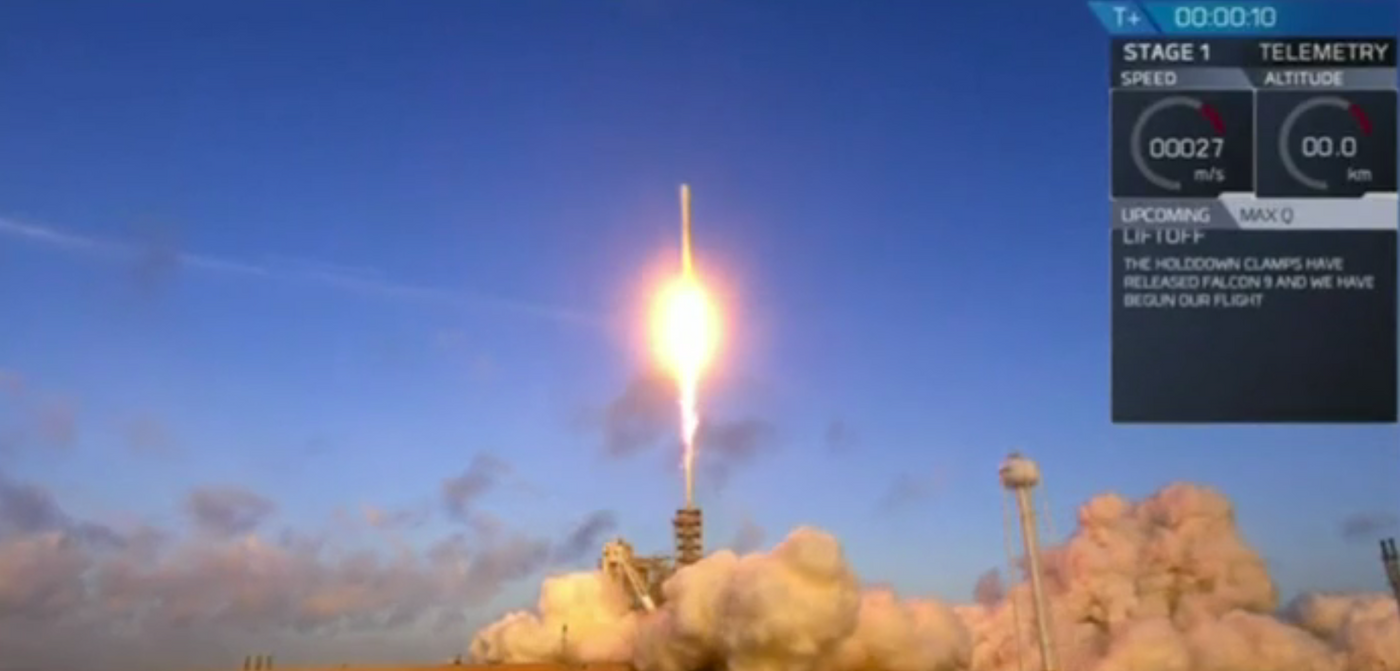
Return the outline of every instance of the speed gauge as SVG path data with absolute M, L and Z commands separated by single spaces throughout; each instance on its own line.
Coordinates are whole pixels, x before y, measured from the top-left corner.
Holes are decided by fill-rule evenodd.
M 1253 122 L 1253 99 L 1248 91 L 1166 91 L 1116 90 L 1113 98 L 1114 156 L 1113 192 L 1116 197 L 1213 197 L 1223 192 L 1252 190 Z
M 1259 192 L 1261 196 L 1288 197 L 1353 197 L 1372 192 L 1394 192 L 1396 188 L 1396 95 L 1394 91 L 1370 90 L 1341 91 L 1265 91 L 1260 93 L 1260 161 Z

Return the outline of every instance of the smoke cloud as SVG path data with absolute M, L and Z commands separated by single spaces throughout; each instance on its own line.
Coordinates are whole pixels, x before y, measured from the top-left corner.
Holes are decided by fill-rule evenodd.
M 555 551 L 555 561 L 561 563 L 570 563 L 578 561 L 595 553 L 602 544 L 604 536 L 614 531 L 618 527 L 617 515 L 611 511 L 601 510 L 591 514 L 571 530 Z
M 736 671 L 783 669 L 926 671 L 964 668 L 971 650 L 967 632 L 950 609 L 933 601 L 902 601 L 888 591 L 861 592 L 838 541 L 825 532 L 800 527 L 769 553 L 740 555 L 724 549 L 678 571 L 664 584 L 665 605 L 654 613 L 639 615 L 629 609 L 630 599 L 620 586 L 599 572 L 574 573 L 546 580 L 536 612 L 514 612 L 480 632 L 471 644 L 472 657 L 481 662 L 629 662 L 644 670 L 684 671 L 724 664 Z
M 241 487 L 233 486 L 208 486 L 195 489 L 187 496 L 185 504 L 187 512 L 200 530 L 216 536 L 228 537 L 248 533 L 254 530 L 276 510 L 275 504 L 264 496 Z
M 579 418 L 580 427 L 599 436 L 602 454 L 611 459 L 627 459 L 658 449 L 679 448 L 675 427 L 678 412 L 675 382 L 658 370 L 651 370 L 633 377 L 621 391 L 600 408 L 586 408 Z M 704 482 L 716 489 L 723 489 L 735 473 L 778 447 L 778 430 L 772 423 L 760 417 L 721 418 L 704 416 L 698 429 L 697 441 L 702 447 L 699 452 L 700 466 L 705 471 Z
M 940 489 L 942 480 L 939 476 L 905 472 L 896 477 L 879 500 L 877 507 L 878 512 L 888 514 L 899 512 L 934 497 Z
M 0 422 L 0 453 L 10 453 L 22 448 L 56 449 L 61 450 L 73 447 L 78 441 L 78 409 L 72 401 L 63 397 L 40 393 L 16 373 L 0 370 Z
M 843 454 L 853 451 L 858 447 L 860 442 L 859 437 L 845 421 L 838 419 L 828 423 L 823 435 L 823 441 L 828 451 L 837 454 Z
M 629 663 L 641 671 L 696 671 L 723 666 L 735 671 L 1008 671 L 1041 668 L 1029 587 L 1024 577 L 1007 585 L 993 572 L 978 583 L 977 603 L 951 607 L 935 600 L 904 599 L 885 589 L 861 589 L 837 539 L 821 530 L 800 527 L 770 552 L 740 555 L 724 549 L 674 573 L 663 585 L 664 601 L 654 613 L 635 612 L 623 587 L 598 571 L 574 573 L 546 579 L 536 610 L 512 613 L 479 631 L 471 642 L 472 657 L 481 663 Z M 1176 483 L 1137 503 L 1113 494 L 1098 496 L 1080 508 L 1077 530 L 1065 543 L 1044 551 L 1049 623 L 1060 668 L 1099 671 L 1376 671 L 1400 668 L 1400 616 L 1389 594 L 1309 594 L 1280 611 L 1277 590 L 1262 559 L 1241 536 L 1230 501 L 1210 488 Z
M 745 517 L 733 540 L 730 544 L 730 548 L 736 553 L 745 554 L 757 551 L 766 539 L 766 531 L 753 520 Z
M 152 415 L 140 415 L 125 422 L 121 428 L 128 449 L 134 454 L 162 457 L 169 457 L 178 453 L 178 443 L 166 423 Z
M 69 668 L 124 669 L 173 668 L 172 649 L 188 655 L 191 666 L 232 668 L 244 642 L 279 646 L 381 634 L 443 636 L 462 627 L 464 615 L 496 598 L 507 585 L 544 569 L 556 552 L 554 544 L 501 525 L 488 530 L 471 528 L 426 542 L 420 549 L 396 542 L 385 546 L 360 531 L 390 532 L 425 515 L 415 509 L 410 517 L 368 509 L 364 515 L 335 519 L 329 528 L 303 531 L 276 525 L 275 506 L 265 497 L 235 486 L 196 487 L 180 503 L 190 528 L 158 528 L 132 518 L 107 524 L 85 519 L 65 509 L 51 490 L 0 471 L 0 649 L 6 652 L 0 668 Z
M 1391 513 L 1380 511 L 1372 511 L 1350 515 L 1343 520 L 1341 526 L 1341 534 L 1344 539 L 1349 541 L 1374 543 L 1383 534 L 1391 532 L 1400 527 L 1400 516 Z
M 469 521 L 471 508 L 479 498 L 498 485 L 500 480 L 510 471 L 509 466 L 491 454 L 476 454 L 467 469 L 460 475 L 445 481 L 441 487 L 442 500 L 449 515 L 460 521 Z

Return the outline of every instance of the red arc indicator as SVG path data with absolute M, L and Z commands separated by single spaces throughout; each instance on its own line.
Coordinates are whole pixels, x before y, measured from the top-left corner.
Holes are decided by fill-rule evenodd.
M 1348 106 L 1348 111 L 1356 121 L 1360 128 L 1363 135 L 1371 135 L 1373 128 L 1370 118 L 1360 106 L 1351 102 Z
M 1225 135 L 1225 124 L 1223 118 L 1215 107 L 1208 103 L 1203 102 L 1200 107 L 1200 113 L 1211 124 L 1217 135 Z

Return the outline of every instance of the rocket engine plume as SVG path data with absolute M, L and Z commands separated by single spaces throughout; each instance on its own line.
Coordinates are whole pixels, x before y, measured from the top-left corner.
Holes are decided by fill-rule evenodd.
M 685 507 L 693 507 L 695 443 L 700 422 L 699 405 L 699 386 L 702 375 L 712 362 L 718 343 L 718 324 L 717 313 L 694 268 L 691 238 L 690 194 L 688 186 L 680 186 L 681 207 L 681 274 L 663 289 L 658 299 L 653 324 L 653 339 L 658 355 L 676 378 L 678 395 L 683 453 L 682 463 L 685 476 Z

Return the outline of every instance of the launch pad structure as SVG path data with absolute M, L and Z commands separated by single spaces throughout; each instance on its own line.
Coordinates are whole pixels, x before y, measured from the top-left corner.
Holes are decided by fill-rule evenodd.
M 665 599 L 661 588 L 665 581 L 679 569 L 696 562 L 703 556 L 703 518 L 699 507 L 688 506 L 678 510 L 673 521 L 675 540 L 675 557 L 663 555 L 642 556 L 637 554 L 631 544 L 623 538 L 615 538 L 604 545 L 599 565 L 600 570 L 631 597 L 633 609 L 648 612 L 655 610 Z

